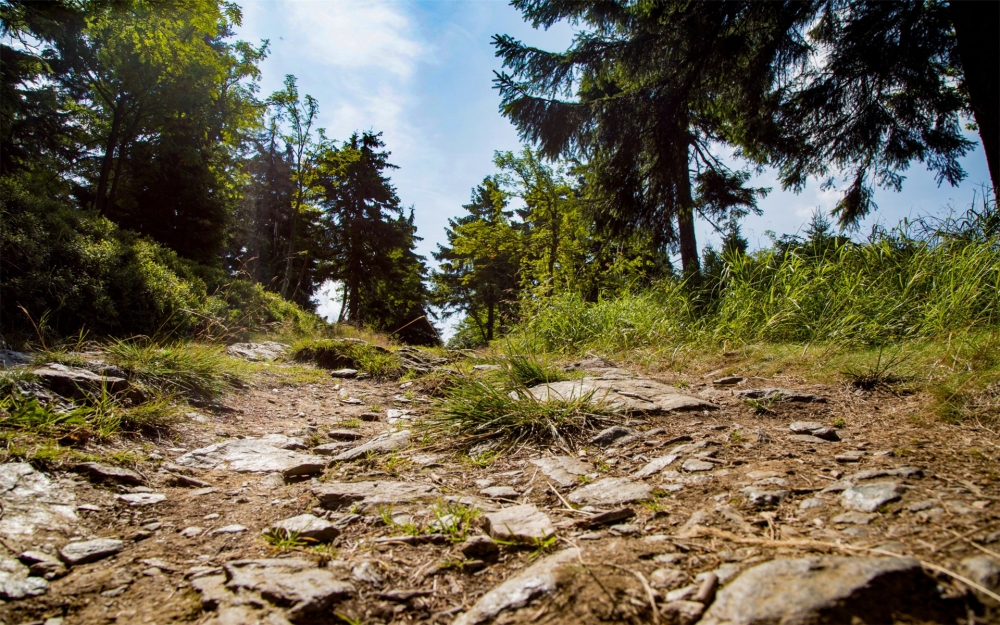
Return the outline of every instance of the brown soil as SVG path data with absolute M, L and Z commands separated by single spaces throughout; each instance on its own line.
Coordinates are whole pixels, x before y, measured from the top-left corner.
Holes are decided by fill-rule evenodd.
M 634 443 L 605 450 L 586 446 L 580 453 L 610 476 L 627 476 L 669 449 L 667 442 L 682 436 L 714 442 L 716 468 L 648 506 L 634 505 L 636 534 L 623 535 L 609 528 L 590 530 L 573 526 L 582 516 L 570 510 L 528 460 L 553 451 L 524 447 L 482 468 L 457 455 L 422 449 L 419 441 L 388 464 L 382 456 L 334 466 L 320 479 L 338 481 L 369 479 L 434 482 L 447 494 L 478 495 L 478 480 L 516 487 L 523 503 L 534 503 L 556 523 L 559 539 L 549 550 L 571 545 L 583 548 L 580 566 L 558 593 L 504 617 L 505 622 L 546 623 L 653 622 L 648 594 L 640 580 L 667 563 L 686 572 L 688 580 L 729 563 L 741 568 L 773 558 L 822 553 L 864 555 L 866 547 L 908 555 L 955 572 L 967 556 L 1000 551 L 988 534 L 1000 529 L 1000 494 L 996 444 L 978 430 L 915 419 L 928 399 L 919 395 L 898 396 L 889 392 L 859 393 L 842 386 L 807 386 L 793 379 L 749 379 L 738 388 L 782 386 L 822 395 L 827 404 L 773 403 L 770 414 L 760 414 L 722 387 L 716 389 L 679 375 L 660 377 L 666 383 L 690 382 L 688 389 L 721 405 L 717 412 L 632 418 L 631 425 L 641 430 L 662 430 Z M 140 465 L 154 491 L 167 495 L 162 503 L 133 509 L 113 499 L 121 489 L 77 478 L 76 503 L 98 505 L 100 512 L 82 512 L 78 535 L 125 538 L 125 550 L 110 559 L 74 568 L 40 597 L 0 605 L 0 618 L 8 625 L 64 617 L 64 623 L 201 623 L 210 619 L 186 574 L 194 566 L 217 566 L 233 559 L 271 557 L 280 554 L 260 534 L 270 523 L 314 509 L 309 479 L 282 486 L 266 486 L 264 476 L 220 471 L 190 471 L 215 489 L 210 492 L 168 485 L 172 474 L 158 468 L 183 452 L 230 437 L 298 433 L 312 425 L 319 443 L 329 442 L 324 433 L 374 409 L 383 417 L 356 427 L 366 438 L 386 430 L 385 409 L 395 407 L 423 413 L 431 408 L 426 398 L 404 399 L 399 382 L 333 381 L 286 387 L 264 377 L 252 388 L 224 399 L 234 410 L 210 414 L 209 423 L 186 423 L 146 452 L 155 456 Z M 354 581 L 358 594 L 315 622 L 338 622 L 333 613 L 363 622 L 449 622 L 489 590 L 539 555 L 531 548 L 503 548 L 499 562 L 474 573 L 456 567 L 439 569 L 438 563 L 463 560 L 455 545 L 375 543 L 371 539 L 400 534 L 373 513 L 346 527 L 331 555 L 298 548 L 299 554 L 350 576 L 351 565 L 370 559 L 387 579 L 381 588 Z M 924 475 L 903 480 L 906 490 L 901 500 L 882 507 L 869 525 L 840 525 L 831 520 L 844 512 L 833 494 L 825 507 L 800 510 L 800 503 L 846 474 L 869 468 L 917 467 Z M 741 493 L 755 471 L 786 480 L 792 495 L 774 509 L 751 508 Z M 795 420 L 841 425 L 841 442 L 810 444 L 789 442 L 788 424 Z M 10 552 L 66 543 L 68 535 L 35 535 L 16 544 L 6 540 Z M 400 604 L 376 598 L 376 593 L 393 588 L 430 590 L 432 594 Z M 179 531 L 192 526 L 210 529 L 232 524 L 246 525 L 244 534 L 183 537 Z M 967 590 L 947 574 L 935 573 L 950 593 L 959 597 Z M 858 463 L 840 464 L 834 457 L 848 450 L 866 451 Z M 162 525 L 147 538 L 130 543 L 141 527 L 155 521 Z M 427 513 L 425 505 L 395 508 L 392 513 Z M 926 500 L 938 502 L 922 510 L 913 504 Z M 656 476 L 646 481 L 657 486 L 670 484 Z M 986 610 L 974 622 L 997 618 Z M 341 403 L 347 396 L 362 400 L 359 405 Z M 143 561 L 159 559 L 160 568 Z

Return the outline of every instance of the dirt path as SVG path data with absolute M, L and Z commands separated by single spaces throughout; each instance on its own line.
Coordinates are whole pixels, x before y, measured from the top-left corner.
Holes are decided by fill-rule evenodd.
M 988 622 L 997 617 L 986 594 L 973 594 L 952 576 L 900 558 L 894 571 L 840 571 L 837 556 L 851 556 L 851 565 L 897 554 L 946 569 L 989 589 L 1000 580 L 1000 502 L 995 445 L 968 429 L 913 421 L 923 397 L 856 393 L 840 386 L 805 386 L 790 379 L 748 379 L 731 386 L 678 376 L 661 379 L 719 407 L 715 410 L 621 417 L 625 438 L 572 450 L 522 448 L 477 462 L 449 452 L 447 441 L 402 435 L 432 404 L 409 384 L 337 379 L 291 387 L 262 377 L 255 386 L 224 398 L 225 410 L 194 413 L 174 434 L 148 448 L 141 486 L 92 481 L 82 474 L 48 475 L 45 505 L 75 507 L 76 519 L 39 523 L 30 534 L 4 533 L 7 562 L 26 551 L 52 555 L 68 544 L 104 537 L 123 541 L 109 556 L 56 572 L 45 594 L 0 604 L 0 620 L 6 623 L 112 623 L 457 622 L 595 623 L 600 622 L 697 622 L 723 622 L 767 622 L 754 609 L 811 610 L 835 621 L 846 603 L 867 611 L 873 623 L 886 618 Z M 305 467 L 300 476 L 232 470 L 236 451 L 272 434 L 267 449 L 282 448 L 286 474 L 298 472 L 305 459 L 322 465 L 361 444 L 380 439 L 371 451 L 317 473 Z M 785 574 L 795 587 L 808 577 L 838 596 L 767 596 L 766 581 L 738 575 L 764 562 L 790 562 L 818 557 L 805 569 L 770 570 L 771 582 Z M 333 543 L 271 544 L 261 533 L 276 523 L 305 513 L 318 517 L 310 530 Z M 779 399 L 747 403 L 740 392 L 779 387 Z M 212 457 L 189 453 L 219 443 L 228 459 L 209 469 Z M 3 496 L 7 522 L 17 518 L 16 486 Z M 915 614 L 886 598 L 900 592 Z M 501 545 L 477 536 L 499 536 Z

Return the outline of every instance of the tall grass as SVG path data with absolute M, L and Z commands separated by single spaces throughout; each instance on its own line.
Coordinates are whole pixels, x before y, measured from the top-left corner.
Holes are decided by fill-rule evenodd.
M 902 340 L 944 337 L 957 331 L 983 330 L 1000 326 L 1000 245 L 994 240 L 958 244 L 911 240 L 901 237 L 884 237 L 865 245 L 842 244 L 819 256 L 773 249 L 728 258 L 721 276 L 710 287 L 714 295 L 707 299 L 705 289 L 690 288 L 671 280 L 647 291 L 587 302 L 574 295 L 558 296 L 538 307 L 515 332 L 510 340 L 546 352 L 568 353 L 591 349 L 612 353 L 652 346 L 660 347 L 685 343 L 832 342 L 848 345 L 882 345 Z

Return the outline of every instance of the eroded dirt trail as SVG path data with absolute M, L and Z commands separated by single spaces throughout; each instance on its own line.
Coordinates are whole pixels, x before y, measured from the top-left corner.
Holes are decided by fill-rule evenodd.
M 836 386 L 805 386 L 793 380 L 729 379 L 716 384 L 681 375 L 654 380 L 677 386 L 694 402 L 630 416 L 578 449 L 522 447 L 477 464 L 411 426 L 431 405 L 417 384 L 333 378 L 317 384 L 280 385 L 267 378 L 224 399 L 224 409 L 191 414 L 170 440 L 159 441 L 137 475 L 96 466 L 47 476 L 15 463 L 0 466 L 4 588 L 10 599 L 0 607 L 3 623 L 133 623 L 440 622 L 637 623 L 763 623 L 779 614 L 799 614 L 802 622 L 885 622 L 893 620 L 988 622 L 997 617 L 989 593 L 1000 588 L 1000 501 L 994 445 L 958 427 L 912 422 L 920 396 L 864 395 Z M 633 374 L 591 362 L 595 379 L 628 380 Z M 652 405 L 656 394 L 629 386 L 619 397 Z M 967 585 L 921 561 L 960 574 Z M 261 533 L 275 527 L 270 543 Z M 298 547 L 281 537 L 307 541 Z

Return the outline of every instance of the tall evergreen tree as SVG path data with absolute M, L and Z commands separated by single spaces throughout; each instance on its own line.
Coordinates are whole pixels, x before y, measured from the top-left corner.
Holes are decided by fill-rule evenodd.
M 362 326 L 370 326 L 382 331 L 395 332 L 406 326 L 410 336 L 422 336 L 427 343 L 434 331 L 426 317 L 423 258 L 415 254 L 414 249 L 417 240 L 412 215 L 406 216 L 397 194 L 385 172 L 397 168 L 388 162 L 389 152 L 385 151 L 380 133 L 365 132 L 353 135 L 340 147 L 328 146 L 316 156 L 317 205 L 322 212 L 320 219 L 326 238 L 325 264 L 329 278 L 344 285 L 340 319 Z
M 698 256 L 693 216 L 729 206 L 696 206 L 692 183 L 733 185 L 743 179 L 710 154 L 715 144 L 727 141 L 743 107 L 755 107 L 790 63 L 803 58 L 808 49 L 796 30 L 813 14 L 810 2 L 626 2 L 550 0 L 515 0 L 515 4 L 534 25 L 548 27 L 561 20 L 584 22 L 587 26 L 567 52 L 553 53 L 531 48 L 505 35 L 493 38 L 498 54 L 512 74 L 499 74 L 496 83 L 502 97 L 501 111 L 514 122 L 523 138 L 538 144 L 544 156 L 570 156 L 586 160 L 594 171 L 594 193 L 603 200 L 600 223 L 620 231 L 643 228 L 653 235 L 658 243 L 678 244 L 684 272 L 698 272 Z M 747 189 L 742 195 L 753 200 L 759 195 Z
M 518 232 L 511 223 L 512 211 L 508 210 L 508 196 L 494 177 L 487 177 L 473 190 L 470 203 L 462 206 L 469 214 L 450 220 L 446 231 L 447 245 L 439 244 L 434 257 L 441 265 L 432 275 L 432 301 L 442 307 L 446 314 L 459 309 L 478 328 L 481 343 L 492 342 L 501 326 L 512 319 L 518 298 L 518 277 L 521 243 Z

